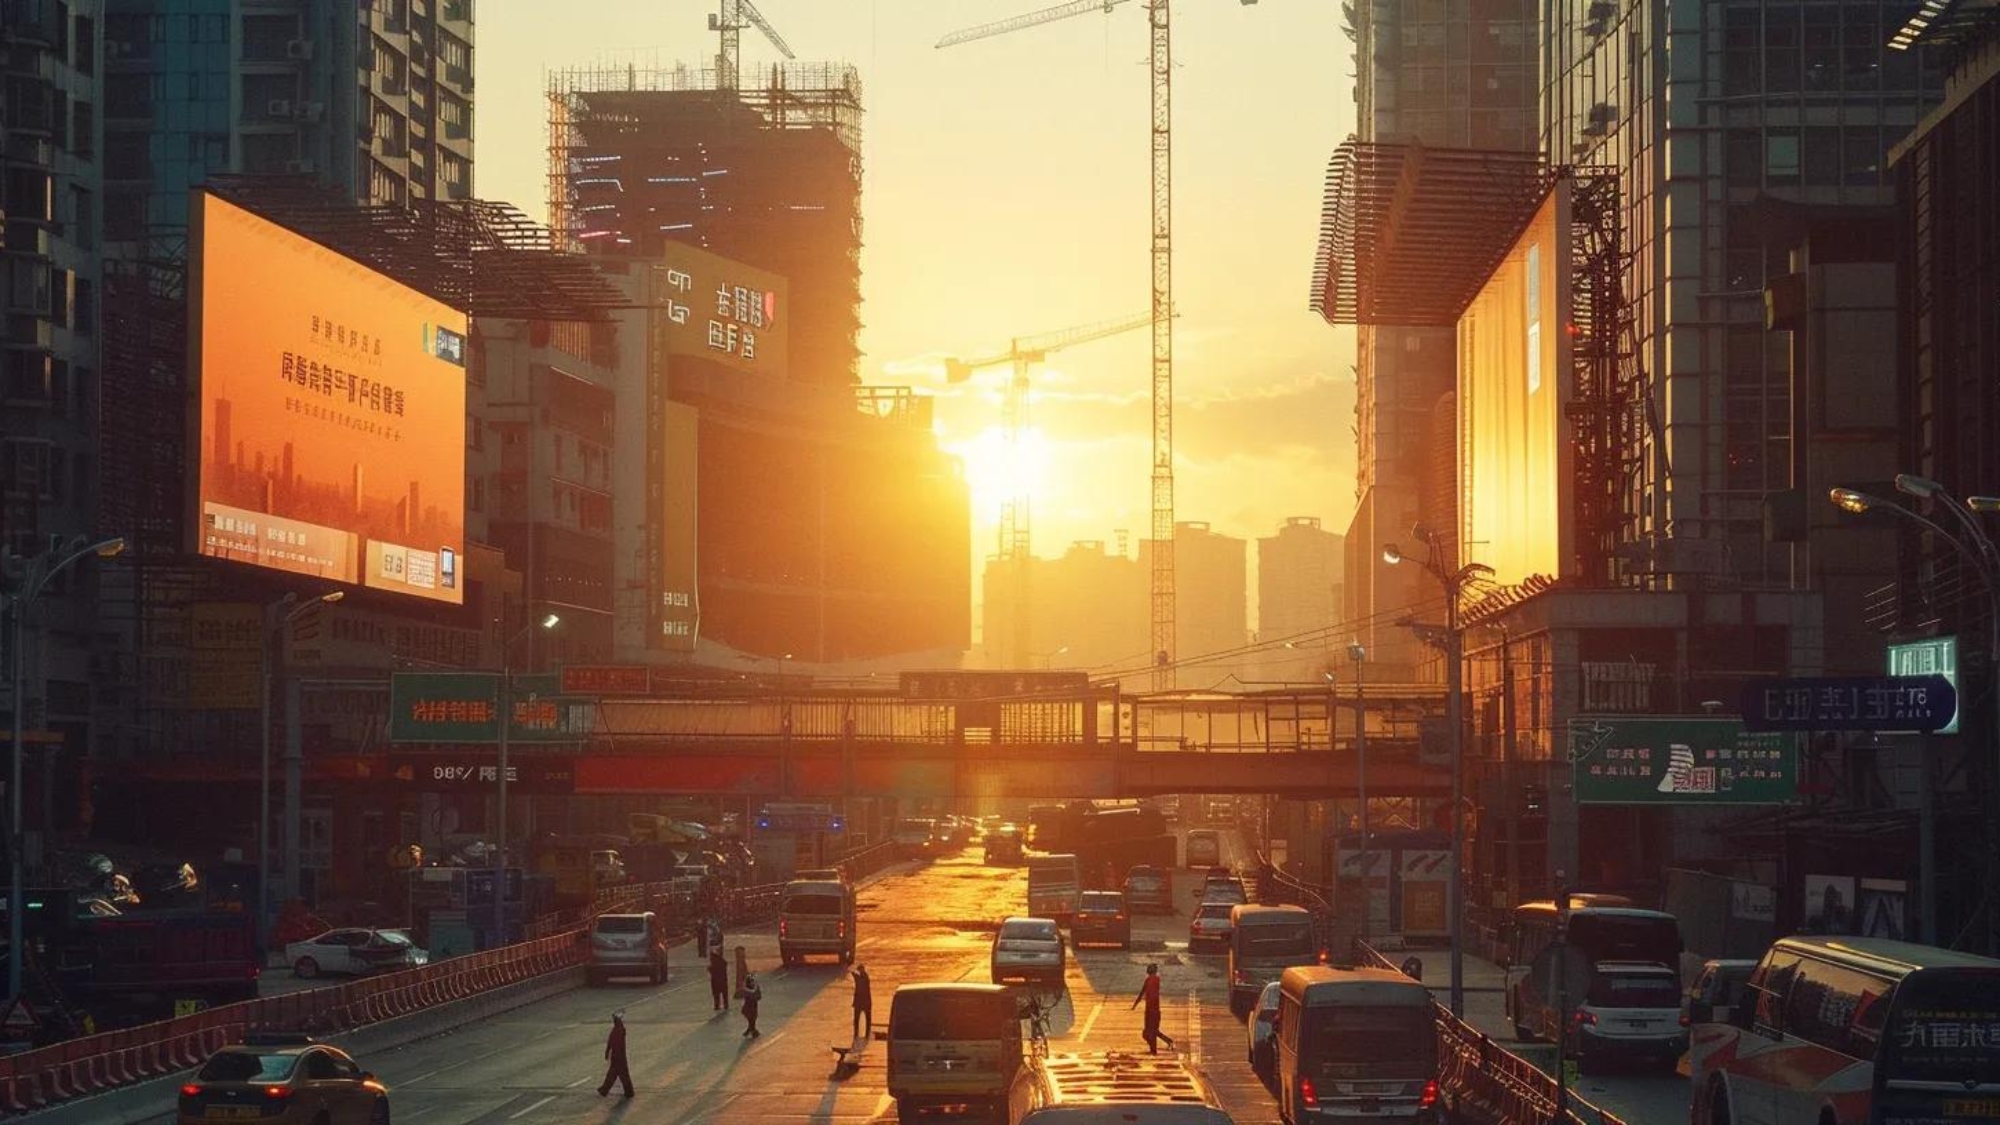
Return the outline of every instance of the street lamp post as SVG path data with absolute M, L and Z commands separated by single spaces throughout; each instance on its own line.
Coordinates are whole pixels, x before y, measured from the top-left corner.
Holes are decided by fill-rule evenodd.
M 272 753 L 272 698 L 277 660 L 282 651 L 280 640 L 283 630 L 302 614 L 317 605 L 336 603 L 344 598 L 344 591 L 333 591 L 297 605 L 297 594 L 289 593 L 265 607 L 263 616 L 260 745 L 260 782 L 256 838 L 257 902 L 257 931 L 260 944 L 268 939 L 271 927 L 269 886 L 271 866 L 268 835 L 271 818 L 270 798 Z M 296 894 L 296 889 L 287 887 L 289 893 Z
M 1959 501 L 1941 483 L 1907 473 L 1895 476 L 1896 490 L 1915 499 L 1937 501 L 1964 530 L 1961 538 L 1932 519 L 1898 501 L 1843 487 L 1831 488 L 1829 498 L 1835 506 L 1856 514 L 1878 509 L 1894 513 L 1929 529 L 1968 561 L 1986 588 L 1988 597 L 1987 676 L 1988 728 L 1985 735 L 2000 753 L 2000 549 L 1971 513 L 2000 512 L 2000 497 L 1976 496 Z M 1983 817 L 1987 853 L 1982 900 L 1988 953 L 2000 952 L 2000 824 L 1990 815 Z M 1919 880 L 1923 885 L 1920 901 L 1934 902 L 1934 796 L 1926 783 L 1920 814 Z M 1988 763 L 1989 799 L 2000 790 L 2000 759 Z M 1931 762 L 1920 763 L 1927 781 Z
M 496 848 L 497 852 L 494 880 L 495 945 L 505 944 L 505 888 L 508 846 L 508 787 L 510 736 L 514 694 L 511 652 L 513 645 L 524 637 L 530 637 L 536 628 L 551 630 L 561 623 L 560 615 L 550 612 L 539 621 L 523 627 L 502 646 L 503 667 L 496 694 L 497 712 L 496 720 L 498 759 L 497 784 Z
M 25 702 L 25 620 L 27 608 L 38 598 L 52 578 L 76 562 L 93 555 L 109 559 L 123 552 L 127 542 L 120 536 L 85 545 L 73 545 L 67 554 L 51 564 L 38 566 L 50 556 L 37 556 L 8 600 L 11 617 L 11 688 L 12 724 L 8 840 L 9 877 L 8 910 L 8 1013 L 18 1005 L 22 993 L 25 899 L 23 851 L 25 840 L 22 802 Z
M 1365 941 L 1371 934 L 1372 898 L 1368 890 L 1370 874 L 1370 833 L 1366 767 L 1367 761 L 1367 721 L 1364 666 L 1366 658 L 1366 649 L 1356 640 L 1349 643 L 1348 654 L 1355 665 L 1357 696 L 1357 772 L 1358 824 L 1360 835 L 1360 863 L 1364 889 L 1363 898 L 1364 908 L 1361 923 L 1361 932 Z
M 1069 653 L 1069 646 L 1065 644 L 1051 651 L 1034 653 L 1033 656 L 1041 659 L 1043 668 L 1047 669 L 1052 668 L 1053 658 Z
M 1445 628 L 1447 717 L 1451 730 L 1452 779 L 1450 876 L 1448 883 L 1451 982 L 1450 1007 L 1454 1015 L 1464 1015 L 1463 961 L 1464 919 L 1462 862 L 1463 850 L 1463 778 L 1465 765 L 1462 701 L 1462 626 L 1460 609 L 1464 593 L 1472 583 L 1493 574 L 1492 568 L 1479 563 L 1467 563 L 1455 569 L 1448 569 L 1439 537 L 1420 526 L 1413 533 L 1426 544 L 1427 556 L 1417 562 L 1439 582 L 1445 594 L 1447 620 Z M 1382 552 L 1384 562 L 1395 566 L 1407 558 L 1395 544 L 1388 544 Z

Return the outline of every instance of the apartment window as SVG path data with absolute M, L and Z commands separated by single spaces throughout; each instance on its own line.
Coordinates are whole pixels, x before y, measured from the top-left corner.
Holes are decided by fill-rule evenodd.
M 254 174 L 278 174 L 286 172 L 290 163 L 298 159 L 298 139 L 292 132 L 279 133 L 245 133 L 241 138 L 244 172 Z
M 471 478 L 468 499 L 468 508 L 474 512 L 484 512 L 486 507 L 486 482 L 483 476 L 475 475 Z
M 1753 95 L 1762 89 L 1761 25 L 1758 12 L 1753 9 L 1733 9 L 1725 12 L 1723 85 L 1725 95 Z
M 1766 170 L 1767 182 L 1772 186 L 1795 186 L 1799 183 L 1801 167 L 1799 134 L 1794 130 L 1773 130 L 1766 135 L 1765 142 Z
M 1842 135 L 1840 129 L 1831 127 L 1813 127 L 1802 130 L 1801 174 L 1804 185 L 1810 187 L 1832 187 L 1841 184 L 1841 161 Z
M 104 172 L 107 179 L 118 180 L 142 180 L 151 178 L 150 135 L 146 133 L 114 131 L 108 136 L 104 162 Z
M 142 73 L 112 73 L 105 77 L 105 94 L 107 102 L 107 116 L 114 118 L 134 118 L 150 116 L 153 99 L 153 76 Z
M 1881 166 L 1885 149 L 1877 128 L 1872 126 L 1849 126 L 1842 131 L 1844 179 L 1849 186 L 1877 186 L 1881 179 Z
M 288 44 L 297 37 L 298 27 L 297 17 L 286 15 L 245 15 L 242 21 L 243 40 L 242 57 L 247 61 L 284 61 L 287 57 Z
M 96 245 L 96 219 L 94 213 L 94 200 L 89 190 L 72 184 L 68 189 L 68 236 L 79 248 L 90 249 Z
M 1835 92 L 1841 88 L 1840 59 L 1840 9 L 1831 7 L 1808 7 L 1803 10 L 1803 61 L 1804 65 L 1803 88 L 1808 92 Z
M 94 17 L 80 16 L 74 20 L 73 53 L 73 66 L 82 74 L 93 74 L 95 70 L 95 57 L 97 49 Z
M 1728 186 L 1755 188 L 1762 185 L 1765 160 L 1761 135 L 1754 129 L 1733 129 L 1728 131 L 1725 142 L 1725 167 Z
M 146 208 L 147 202 L 145 192 L 138 190 L 125 189 L 107 192 L 105 204 L 105 225 L 106 237 L 114 239 L 134 239 L 144 236 L 147 224 Z
M 68 94 L 60 89 L 53 93 L 51 116 L 52 138 L 54 146 L 60 149 L 70 149 L 71 124 Z
M 96 331 L 95 286 L 90 280 L 78 278 L 75 282 L 73 329 L 78 333 L 91 334 Z
M 95 112 L 93 103 L 79 100 L 72 103 L 71 110 L 72 122 L 70 150 L 78 156 L 91 157 L 95 156 Z

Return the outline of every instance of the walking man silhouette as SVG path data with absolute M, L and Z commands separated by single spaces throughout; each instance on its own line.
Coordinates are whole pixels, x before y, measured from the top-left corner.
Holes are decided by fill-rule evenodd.
M 598 1090 L 600 1097 L 607 1096 L 614 1080 L 622 1084 L 624 1098 L 634 1097 L 634 1089 L 629 1069 L 626 1051 L 626 1029 L 620 1012 L 612 1015 L 612 1027 L 608 1036 L 604 1052 L 604 1056 L 608 1062 L 606 1075 Z
M 1143 1001 L 1145 1005 L 1142 1035 L 1148 1046 L 1150 1054 L 1157 1054 L 1157 1041 L 1164 1040 L 1171 1049 L 1175 1042 L 1161 1030 L 1161 984 L 1157 964 L 1148 964 L 1146 977 L 1131 1007 L 1136 1008 Z

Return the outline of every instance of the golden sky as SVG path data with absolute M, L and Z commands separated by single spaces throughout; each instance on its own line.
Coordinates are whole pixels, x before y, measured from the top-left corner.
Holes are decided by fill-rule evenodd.
M 862 72 L 864 109 L 863 379 L 912 385 L 937 393 L 941 440 L 969 456 L 978 504 L 975 548 L 990 554 L 1000 485 L 989 427 L 999 424 L 996 368 L 982 385 L 946 389 L 938 359 L 1004 349 L 1008 339 L 1144 312 L 1149 307 L 1147 34 L 1143 1 L 941 51 L 932 46 L 944 32 L 1051 5 L 1055 0 L 756 0 L 801 60 L 850 61 Z M 1324 171 L 1331 149 L 1353 131 L 1352 54 L 1334 0 L 1181 0 L 1175 6 L 1177 517 L 1245 537 L 1271 534 L 1287 515 L 1316 515 L 1343 531 L 1353 505 L 1352 337 L 1332 330 L 1306 308 Z M 716 49 L 705 0 L 489 0 L 477 9 L 476 192 L 545 217 L 545 73 L 588 63 L 658 65 L 711 59 Z M 1033 424 L 1042 432 L 1033 522 L 1037 554 L 1059 554 L 1071 540 L 1145 536 L 1149 526 L 1149 341 L 1144 329 L 1056 355 L 1037 373 Z M 758 33 L 744 32 L 745 72 L 778 57 Z

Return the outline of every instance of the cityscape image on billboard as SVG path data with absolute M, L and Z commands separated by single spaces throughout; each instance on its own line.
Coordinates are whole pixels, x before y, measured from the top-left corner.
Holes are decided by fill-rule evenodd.
M 463 600 L 466 315 L 210 193 L 195 194 L 192 220 L 196 301 L 189 339 L 200 401 L 197 548 L 204 555 L 458 604 Z

